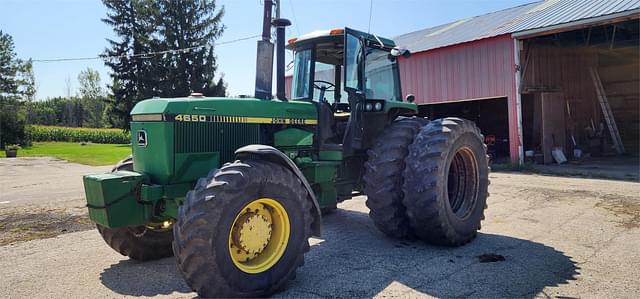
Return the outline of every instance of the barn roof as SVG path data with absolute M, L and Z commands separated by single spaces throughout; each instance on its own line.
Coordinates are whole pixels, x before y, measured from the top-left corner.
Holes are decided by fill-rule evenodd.
M 419 52 L 482 39 L 510 33 L 515 33 L 546 28 L 609 16 L 614 17 L 621 14 L 640 14 L 640 0 L 545 0 L 469 18 L 438 26 L 413 32 L 395 37 L 394 40 L 398 46 L 407 48 L 413 52 Z

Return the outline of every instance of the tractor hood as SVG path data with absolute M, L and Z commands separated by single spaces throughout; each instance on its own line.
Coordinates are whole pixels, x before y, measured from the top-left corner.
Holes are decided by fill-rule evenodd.
M 190 97 L 186 98 L 161 99 L 157 98 L 145 100 L 138 103 L 131 112 L 132 120 L 131 124 L 134 171 L 145 174 L 152 184 L 177 184 L 191 182 L 207 174 L 210 170 L 234 159 L 234 152 L 237 148 L 250 144 L 259 144 L 267 141 L 262 140 L 261 127 L 265 125 L 317 125 L 317 115 L 315 105 L 309 102 L 298 102 L 269 101 L 252 98 L 223 98 Z
M 280 101 L 268 101 L 252 98 L 188 97 L 184 98 L 163 99 L 155 98 L 141 101 L 131 111 L 133 121 L 212 121 L 212 117 L 224 116 L 245 117 L 239 122 L 260 123 L 294 123 L 298 120 L 313 123 L 317 118 L 316 108 L 312 103 L 299 101 L 284 102 Z

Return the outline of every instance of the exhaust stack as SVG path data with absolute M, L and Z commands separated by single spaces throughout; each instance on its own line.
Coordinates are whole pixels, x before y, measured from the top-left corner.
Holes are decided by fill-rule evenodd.
M 286 101 L 285 88 L 285 31 L 286 27 L 291 25 L 290 21 L 286 19 L 280 18 L 272 21 L 272 25 L 276 27 L 276 55 L 277 59 L 276 66 L 276 77 L 277 81 L 276 90 L 276 96 L 279 100 Z
M 262 27 L 262 38 L 257 45 L 256 68 L 255 97 L 264 100 L 271 100 L 272 96 L 273 57 L 274 47 L 270 40 L 271 28 L 271 18 L 273 6 L 273 0 L 264 0 L 264 13 Z
M 273 64 L 274 45 L 271 41 L 271 27 L 275 25 L 277 36 L 277 63 L 276 67 L 277 87 L 277 98 L 281 100 L 286 100 L 285 93 L 284 69 L 285 65 L 284 58 L 285 45 L 284 41 L 285 37 L 285 28 L 292 24 L 288 19 L 279 18 L 279 6 L 276 15 L 276 19 L 272 20 L 272 7 L 275 0 L 264 0 L 264 11 L 262 31 L 262 38 L 257 45 L 256 69 L 255 92 L 255 97 L 264 100 L 272 100 Z

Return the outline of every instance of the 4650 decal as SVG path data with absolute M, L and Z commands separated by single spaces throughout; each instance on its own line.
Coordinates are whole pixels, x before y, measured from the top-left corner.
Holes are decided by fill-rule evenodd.
M 174 117 L 174 121 L 187 122 L 209 122 L 232 123 L 246 123 L 269 124 L 286 124 L 309 125 L 313 125 L 317 124 L 317 120 L 313 119 L 291 118 L 269 117 L 255 117 L 233 116 L 202 115 L 190 114 L 179 114 Z
M 176 121 L 180 121 L 191 122 L 189 121 L 198 122 L 202 122 L 213 121 L 209 119 L 213 116 L 202 115 L 198 115 L 180 114 L 175 116 L 174 120 Z

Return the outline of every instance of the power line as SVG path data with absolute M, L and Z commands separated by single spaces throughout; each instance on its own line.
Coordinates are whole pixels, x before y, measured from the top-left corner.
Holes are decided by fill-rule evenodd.
M 215 44 L 216 45 L 222 45 L 229 44 L 241 41 L 248 40 L 254 38 L 261 37 L 261 34 L 256 34 L 251 36 L 240 38 L 233 40 L 226 41 Z
M 227 41 L 217 43 L 201 45 L 192 47 L 178 49 L 174 49 L 155 52 L 151 52 L 134 54 L 112 55 L 101 55 L 93 57 L 60 58 L 46 59 L 34 59 L 30 61 L 35 62 L 43 62 L 41 63 L 56 62 L 81 61 L 92 60 L 112 59 L 119 58 L 138 58 L 147 59 L 152 57 L 156 55 L 181 53 L 186 53 L 192 50 L 211 47 L 224 45 L 238 42 L 255 38 L 262 36 L 260 35 L 253 35 L 251 36 L 245 37 Z
M 370 0 L 370 5 L 369 16 L 368 29 L 367 33 L 370 33 L 371 22 L 372 18 L 372 12 L 373 0 Z
M 299 28 L 297 19 L 295 13 L 293 5 L 293 0 L 289 0 L 290 8 L 292 15 L 295 27 L 298 35 L 301 35 L 300 30 Z

